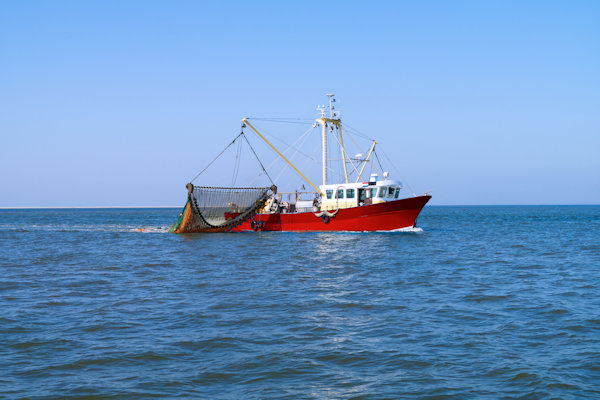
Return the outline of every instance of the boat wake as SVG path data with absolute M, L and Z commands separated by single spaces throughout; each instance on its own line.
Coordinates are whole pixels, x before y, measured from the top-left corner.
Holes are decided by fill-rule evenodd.
M 130 225 L 114 224 L 72 224 L 34 224 L 17 226 L 5 224 L 0 224 L 0 231 L 17 232 L 106 232 L 123 233 L 130 232 L 153 233 L 164 233 L 168 232 L 168 227 L 138 227 Z
M 137 232 L 144 233 L 167 233 L 169 228 L 165 227 L 143 227 L 141 228 L 136 228 L 131 231 Z
M 422 233 L 423 231 L 423 229 L 419 227 L 404 227 L 406 228 L 402 228 L 386 231 L 377 231 L 380 232 L 396 232 L 415 233 Z

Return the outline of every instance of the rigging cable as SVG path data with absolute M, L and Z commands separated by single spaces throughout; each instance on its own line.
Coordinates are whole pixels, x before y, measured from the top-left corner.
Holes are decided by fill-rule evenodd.
M 233 144 L 234 144 L 237 139 L 242 135 L 243 135 L 243 130 L 241 133 L 234 138 L 232 142 L 227 145 L 209 164 L 194 177 L 190 182 L 193 182 L 208 168 Z
M 242 150 L 242 146 L 243 142 L 241 141 L 240 140 L 236 153 L 236 158 L 234 164 L 234 169 L 232 177 L 232 181 L 231 186 L 234 187 L 238 176 L 241 158 Z
M 266 170 L 264 166 L 259 158 L 248 140 L 245 135 L 243 135 L 243 129 L 241 134 L 246 141 L 262 168 L 265 173 L 269 179 L 272 185 L 274 185 L 275 184 Z
M 342 128 L 342 130 L 351 140 L 356 147 L 357 151 L 362 152 L 360 153 L 365 153 L 358 144 L 353 137 L 355 133 L 352 133 L 348 130 L 344 128 Z M 372 139 L 371 142 L 373 141 Z M 368 150 L 367 151 L 368 153 Z
M 358 174 L 358 171 L 352 161 L 351 157 L 348 156 L 346 151 L 344 149 L 344 152 L 348 160 L 352 166 L 355 172 Z M 336 135 L 335 134 L 333 135 L 340 147 L 342 147 L 342 145 L 340 141 Z M 351 138 L 353 137 L 344 129 L 342 129 L 342 131 L 346 131 L 346 133 L 348 133 L 348 137 L 350 137 L 354 143 L 354 139 Z M 347 160 L 342 160 L 342 163 L 345 163 L 346 161 Z M 351 174 L 351 171 L 348 175 L 349 178 Z
M 368 153 L 368 149 L 366 153 L 363 151 L 353 137 L 356 133 L 352 133 L 348 130 L 344 128 L 342 128 L 343 132 L 346 133 L 356 147 L 357 151 L 359 151 L 361 155 L 362 154 Z M 360 177 L 359 171 L 356 170 L 356 166 L 355 168 L 353 163 L 354 170 L 357 172 L 357 178 L 361 178 Z M 367 162 L 367 160 L 361 160 L 361 162 Z M 360 136 L 364 138 L 366 137 L 362 136 Z
M 384 170 L 378 156 L 376 151 L 373 151 L 373 153 L 374 153 L 377 160 L 380 168 L 381 168 L 381 173 L 385 172 L 384 171 Z
M 398 175 L 403 184 L 405 184 L 412 193 L 416 196 L 415 191 L 401 175 L 400 171 L 393 162 L 390 157 L 386 154 L 384 150 L 380 148 L 380 150 L 384 158 L 390 163 L 392 167 Z M 356 129 L 351 127 L 347 124 L 344 126 L 349 127 L 353 131 L 353 133 L 366 139 L 372 140 L 374 139 L 370 139 Z M 352 137 L 352 135 L 348 135 L 357 147 L 359 146 L 357 144 Z M 378 153 L 374 152 L 376 157 L 378 158 L 377 154 Z M 347 129 L 343 129 L 349 133 Z M 380 165 L 381 167 L 381 162 Z
M 415 197 L 417 195 L 413 189 L 401 175 L 400 171 L 395 165 L 392 161 L 382 149 L 382 153 L 383 155 L 392 166 L 395 171 L 398 175 L 398 176 L 401 180 L 403 184 L 407 184 L 406 185 L 411 192 L 412 192 Z
M 350 126 L 346 123 L 344 123 L 345 128 L 349 128 L 349 130 L 354 131 L 353 133 L 361 137 L 370 141 L 371 141 L 375 140 L 367 136 L 361 132 L 354 128 Z
M 314 129 L 312 126 L 304 132 L 301 136 L 296 139 L 292 145 L 287 145 L 286 143 L 287 148 L 282 153 L 285 154 L 292 149 L 297 151 L 293 154 L 299 153 L 306 157 L 315 163 L 317 163 L 317 161 L 312 155 L 308 155 L 302 152 L 294 146 L 298 143 L 304 138 L 303 144 L 308 137 L 307 135 Z M 271 169 L 277 161 L 281 159 L 278 155 L 269 165 L 266 169 L 267 170 Z M 254 182 L 259 178 L 262 173 L 260 173 L 251 181 L 250 185 Z M 276 139 L 278 139 L 272 135 L 268 135 Z M 280 178 L 278 177 L 276 181 Z M 284 143 L 286 142 L 281 141 Z M 264 134 L 264 129 L 263 132 Z
M 282 123 L 299 124 L 304 124 L 309 121 L 313 122 L 313 119 L 301 118 L 256 118 L 252 117 L 254 118 L 246 118 L 249 120 L 256 120 L 274 122 Z M 300 121 L 305 121 L 303 122 L 298 122 Z
M 315 129 L 311 127 L 301 136 L 294 142 L 295 146 L 298 142 L 298 145 L 300 148 L 308 138 L 308 133 Z M 279 175 L 277 176 L 276 181 L 278 181 L 283 174 L 285 172 L 289 165 L 286 164 L 281 170 Z M 288 148 L 290 149 L 294 149 L 295 151 L 289 158 L 291 162 L 299 152 L 302 154 L 299 150 L 292 147 Z
M 294 143 L 295 145 L 299 140 L 300 139 L 296 139 L 292 145 L 288 144 L 288 143 L 277 136 L 273 134 L 268 131 L 263 127 L 262 126 L 260 130 L 263 135 L 270 137 L 272 139 L 277 141 L 286 146 L 286 151 L 290 148 L 294 149 L 300 153 L 301 154 L 308 158 L 310 158 L 310 157 L 294 147 Z M 305 134 L 314 128 L 314 127 L 311 126 L 303 135 Z M 252 118 L 252 120 L 256 120 L 256 118 Z M 301 124 L 306 126 L 306 123 Z M 246 119 L 250 120 L 250 117 Z M 317 162 L 316 160 L 313 161 Z

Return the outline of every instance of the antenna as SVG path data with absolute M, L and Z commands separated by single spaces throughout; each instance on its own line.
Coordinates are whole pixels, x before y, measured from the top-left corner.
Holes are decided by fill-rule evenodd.
M 324 117 L 326 112 L 325 105 L 319 105 L 317 106 L 317 110 L 320 114 L 322 119 Z
M 334 116 L 333 113 L 334 107 L 332 103 L 336 102 L 335 101 L 334 94 L 327 94 L 325 95 L 329 97 L 329 116 L 332 120 Z

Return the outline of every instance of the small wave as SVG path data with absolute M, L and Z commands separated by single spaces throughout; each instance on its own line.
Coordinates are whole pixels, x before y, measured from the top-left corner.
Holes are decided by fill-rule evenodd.
M 422 233 L 423 231 L 423 229 L 419 227 L 403 227 L 405 228 L 400 228 L 392 230 L 382 231 L 376 231 L 379 232 L 399 232 L 418 233 Z
M 514 382 L 521 381 L 526 381 L 530 382 L 535 383 L 539 382 L 540 380 L 539 376 L 533 373 L 525 372 L 519 372 L 509 380 Z
M 23 226 L 20 227 L 16 226 L 0 225 L 0 230 L 4 230 L 17 233 L 40 232 L 132 232 L 155 233 L 164 233 L 168 232 L 168 227 L 142 227 L 129 225 L 115 224 L 72 225 L 66 224 L 49 224 L 47 225 L 35 224 Z
M 553 309 L 549 311 L 548 310 L 548 314 L 565 314 L 569 312 L 568 310 L 562 309 Z
M 490 302 L 503 301 L 508 299 L 508 296 L 504 295 L 469 295 L 464 297 L 464 300 L 468 301 L 483 302 Z
M 130 232 L 151 233 L 166 233 L 168 232 L 168 228 L 164 227 L 143 227 L 141 228 L 133 228 L 129 230 Z
M 422 228 L 416 227 L 407 227 L 390 230 L 377 230 L 373 231 L 365 230 L 346 230 L 324 231 L 295 231 L 291 230 L 289 231 L 285 230 L 281 231 L 265 231 L 257 232 L 263 234 L 269 234 L 274 233 L 279 234 L 283 233 L 292 234 L 354 234 L 377 233 L 394 233 L 398 232 L 407 233 L 420 233 L 424 232 Z M 232 232 L 233 233 L 250 233 L 255 234 L 257 233 L 249 230 L 248 231 Z

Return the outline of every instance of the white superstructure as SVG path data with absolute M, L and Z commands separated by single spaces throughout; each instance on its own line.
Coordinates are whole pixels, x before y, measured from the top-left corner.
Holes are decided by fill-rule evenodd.
M 379 180 L 378 174 L 372 174 L 369 182 L 345 183 L 340 184 L 320 185 L 319 187 L 323 195 L 321 199 L 321 210 L 334 210 L 342 208 L 347 208 L 365 205 L 381 203 L 399 199 L 400 190 L 402 189 L 402 182 L 388 179 Z

